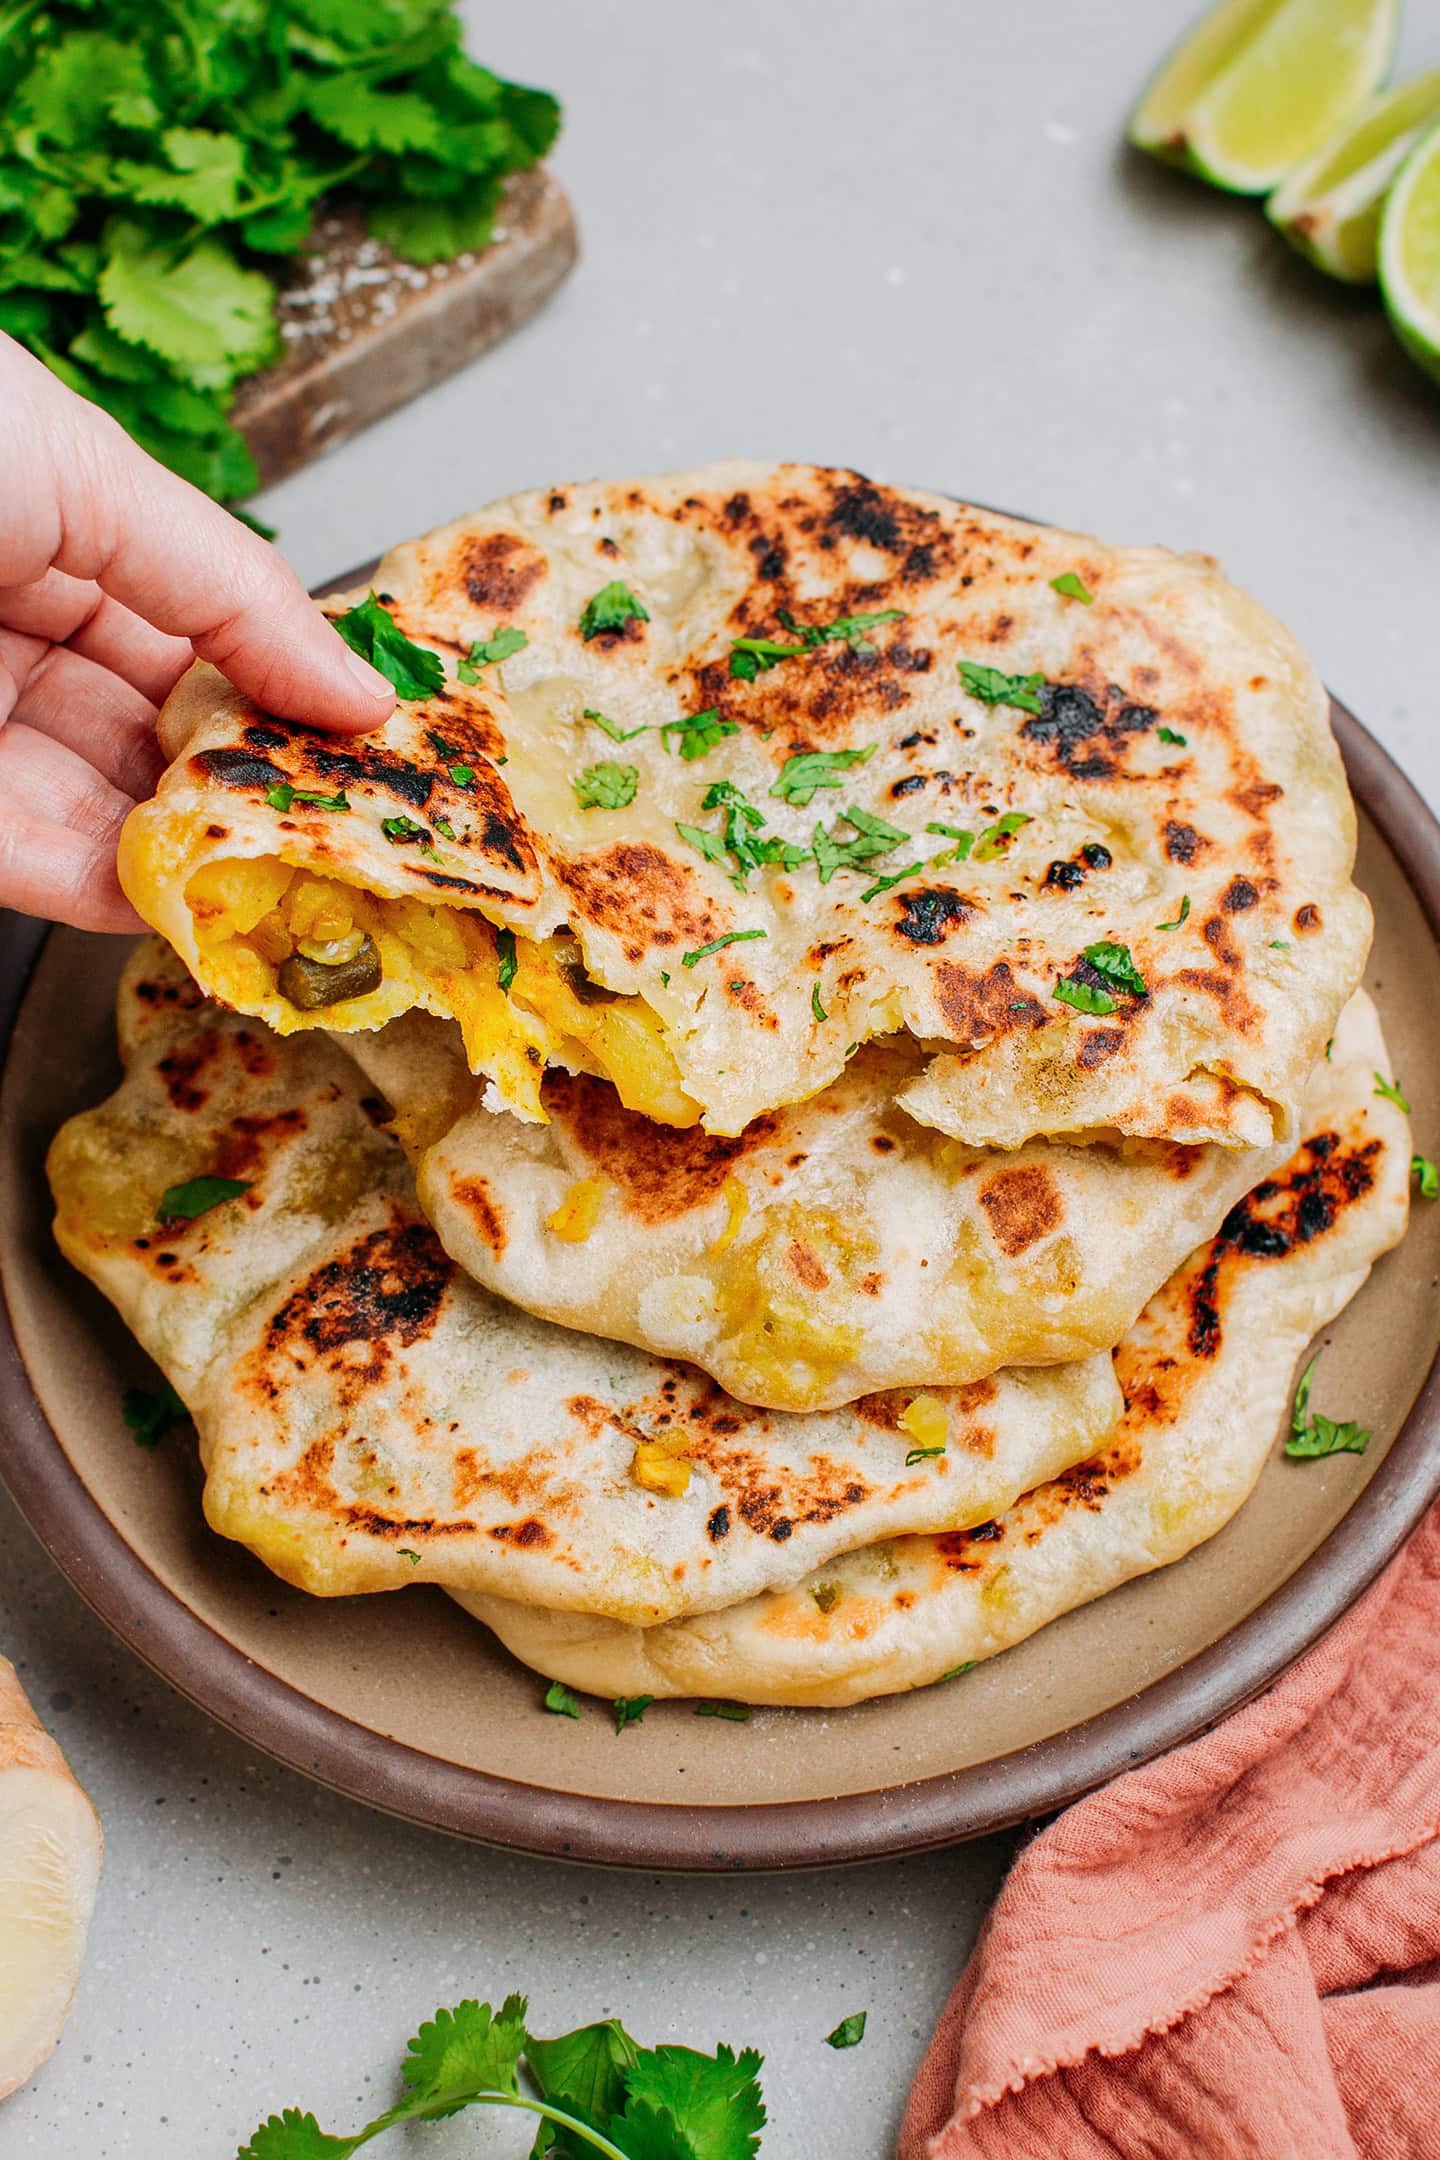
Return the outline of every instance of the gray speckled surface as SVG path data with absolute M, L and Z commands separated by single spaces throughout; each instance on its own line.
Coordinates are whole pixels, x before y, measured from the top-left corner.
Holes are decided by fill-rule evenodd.
M 1210 549 L 1305 637 L 1327 676 L 1435 798 L 1440 782 L 1432 706 L 1440 398 L 1402 357 L 1371 300 L 1329 287 L 1286 254 L 1255 212 L 1122 155 L 1125 107 L 1186 10 L 1135 0 L 1082 10 L 1057 0 L 895 0 L 883 13 L 838 0 L 677 8 L 663 0 L 531 0 L 494 18 L 472 4 L 473 44 L 493 65 L 555 86 L 570 110 L 557 168 L 573 190 L 585 237 L 582 267 L 551 309 L 510 344 L 261 503 L 303 574 L 317 580 L 494 494 L 558 477 L 661 468 L 732 454 L 830 459 L 1128 537 Z M 144 1673 L 84 1612 L 0 1501 L 0 1638 L 102 1809 L 109 1859 L 79 2003 L 56 2059 L 0 2116 L 0 2156 L 227 2160 L 263 2111 L 299 2099 L 342 2128 L 380 2105 L 409 2030 L 440 2001 L 528 1987 L 543 2026 L 619 2011 L 643 2038 L 754 2041 L 766 2050 L 775 2160 L 877 2160 L 889 2147 L 908 2074 L 1005 1863 L 1005 1840 L 897 1866 L 787 1880 L 696 1882 L 610 1877 L 485 1854 L 373 1817 L 254 1757 Z M 416 2137 L 428 2155 L 523 2151 L 527 2138 L 461 2120 Z M 869 2007 L 864 2047 L 838 2056 L 821 2039 L 843 2013 Z M 1401 67 L 1436 59 L 1415 23 Z

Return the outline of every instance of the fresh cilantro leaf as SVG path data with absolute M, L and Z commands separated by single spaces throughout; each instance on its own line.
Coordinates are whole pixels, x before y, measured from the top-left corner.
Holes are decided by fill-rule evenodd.
M 826 2038 L 825 2044 L 836 2050 L 852 2048 L 864 2039 L 868 2013 L 862 2010 L 843 2019 Z
M 165 166 L 121 158 L 113 166 L 117 192 L 127 193 L 140 204 L 162 204 L 186 211 L 204 225 L 216 224 L 234 215 L 240 195 L 245 157 L 244 145 L 237 136 L 203 129 L 171 128 L 160 136 L 160 147 L 167 161 Z
M 1355 1420 L 1338 1423 L 1319 1413 L 1310 1413 L 1309 1406 L 1314 1377 L 1322 1353 L 1317 1353 L 1305 1369 L 1297 1388 L 1292 1410 L 1291 1436 L 1285 1444 L 1285 1454 L 1293 1459 L 1314 1459 L 1342 1452 L 1365 1453 L 1371 1433 L 1359 1427 Z
M 679 737 L 679 753 L 684 761 L 694 761 L 712 751 L 723 738 L 737 734 L 739 730 L 738 723 L 720 718 L 717 708 L 710 709 L 663 725 L 660 730 L 665 748 L 674 748 L 670 738 L 674 735 Z
M 1106 941 L 1084 947 L 1083 958 L 1108 986 L 1138 997 L 1148 996 L 1146 984 L 1136 968 L 1128 946 Z
M 727 857 L 724 843 L 719 836 L 701 828 L 677 821 L 676 830 L 685 841 L 696 849 L 708 860 L 722 865 Z
M 372 590 L 362 603 L 332 620 L 333 626 L 347 644 L 391 682 L 399 697 L 409 701 L 437 696 L 444 684 L 444 665 L 438 655 L 414 643 L 403 633 Z
M 712 2057 L 684 2047 L 669 2045 L 638 2052 L 635 2063 L 625 2072 L 626 2109 L 606 2123 L 606 2130 L 633 2160 L 754 2160 L 766 2116 L 757 2076 L 763 2059 L 751 2048 L 736 2055 L 723 2043 Z M 670 2143 L 662 2142 L 666 2116 L 673 2126 Z
M 157 1209 L 157 1220 L 163 1224 L 194 1220 L 228 1200 L 239 1197 L 251 1189 L 251 1182 L 216 1176 L 200 1176 L 166 1189 L 161 1196 Z
M 950 1669 L 938 1676 L 935 1685 L 961 1676 L 974 1668 L 979 1660 L 968 1660 Z
M 362 2138 L 332 2136 L 322 2131 L 312 2113 L 287 2108 L 280 2115 L 273 2115 L 260 2125 L 237 2154 L 237 2160 L 349 2160 L 358 2148 Z
M 1087 1014 L 1101 1016 L 1113 1013 L 1116 1009 L 1115 999 L 1104 990 L 1078 979 L 1062 978 L 1055 983 L 1052 994 L 1055 999 Z
M 863 904 L 867 904 L 899 883 L 929 868 L 929 863 L 918 860 L 907 864 L 888 874 L 880 876 L 859 895 Z
M 705 1718 L 713 1718 L 733 1722 L 749 1722 L 752 1714 L 750 1706 L 732 1701 L 708 1700 L 697 1704 L 695 1716 Z
M 518 972 L 518 963 L 515 932 L 507 926 L 496 929 L 496 940 L 498 963 L 497 973 L 498 987 L 507 994 Z
M 925 828 L 928 833 L 947 837 L 954 841 L 955 846 L 931 859 L 936 864 L 958 863 L 968 860 L 975 842 L 975 835 L 970 830 L 932 821 Z M 993 832 L 994 827 L 985 829 Z
M 429 828 L 403 815 L 398 815 L 381 820 L 381 831 L 389 842 L 394 845 L 427 844 L 430 838 Z
M 1155 926 L 1161 930 L 1171 930 L 1182 926 L 1189 917 L 1191 906 L 1190 898 L 1188 894 L 1183 896 L 1177 916 L 1172 920 Z
M 641 2052 L 618 2020 L 605 2020 L 549 2040 L 529 2038 L 525 2054 L 526 2065 L 542 2097 L 563 2107 L 580 2110 L 588 2121 L 604 2123 L 623 2108 L 625 2101 L 625 2074 L 635 2066 Z
M 840 839 L 837 828 L 816 827 L 813 838 L 813 852 L 821 884 L 827 884 L 839 869 L 857 867 L 907 841 L 912 835 L 855 806 L 841 812 L 838 822 L 849 823 L 856 836 L 853 840 Z
M 761 928 L 726 933 L 705 945 L 682 954 L 682 963 L 687 969 L 693 967 L 701 960 L 735 943 L 763 938 L 769 934 Z
M 412 1548 L 397 1548 L 397 1556 L 407 1561 L 414 1568 L 419 1566 L 422 1561 L 422 1553 Z
M 579 620 L 579 628 L 582 639 L 589 642 L 602 633 L 622 630 L 626 622 L 632 619 L 644 622 L 650 620 L 648 611 L 624 582 L 616 580 L 607 584 L 586 603 Z
M 406 2098 L 390 2113 L 393 2120 L 438 2120 L 456 2113 L 480 2093 L 516 2093 L 518 2064 L 525 2045 L 525 1998 L 512 1994 L 494 2015 L 488 2005 L 466 1999 L 451 2010 L 439 2009 L 410 2042 L 402 2070 Z
M 281 813 L 287 813 L 295 802 L 331 812 L 348 812 L 351 807 L 344 789 L 332 796 L 298 790 L 289 783 L 277 783 L 267 790 L 265 798 L 266 804 Z
M 473 642 L 466 656 L 458 662 L 456 672 L 458 680 L 467 685 L 478 683 L 480 671 L 487 666 L 500 663 L 528 645 L 528 634 L 517 626 L 498 626 L 488 638 Z
M 606 760 L 586 769 L 572 781 L 581 809 L 600 807 L 613 810 L 626 807 L 635 799 L 638 783 L 638 768 Z
M 1086 587 L 1077 572 L 1069 571 L 1049 580 L 1051 587 L 1058 595 L 1077 600 L 1086 605 L 1092 605 L 1095 597 Z
M 1386 1081 L 1378 1071 L 1373 1074 L 1376 1085 L 1373 1092 L 1376 1097 L 1381 1097 L 1395 1104 L 1403 1113 L 1410 1114 L 1411 1106 L 1396 1081 Z
M 458 746 L 450 742 L 436 730 L 426 730 L 426 738 L 442 760 L 458 759 L 461 754 Z
M 454 842 L 456 838 L 455 830 L 450 821 L 442 816 L 437 816 L 432 819 L 433 831 L 441 837 L 449 841 Z
M 860 750 L 807 752 L 790 755 L 769 790 L 771 796 L 783 799 L 798 807 L 808 807 L 817 791 L 823 788 L 838 788 L 841 784 L 839 774 L 858 764 L 867 762 L 877 747 L 872 744 Z
M 958 672 L 967 691 L 977 699 L 991 705 L 1004 704 L 1039 716 L 1043 710 L 1040 694 L 1046 684 L 1043 674 L 1009 675 L 989 666 L 962 660 L 958 664 Z
M 550 1713 L 578 1720 L 581 1716 L 581 1706 L 577 1697 L 559 1681 L 552 1681 L 547 1688 L 543 1701 L 543 1708 Z
M 125 340 L 147 347 L 171 362 L 182 378 L 198 386 L 227 392 L 239 377 L 275 358 L 278 343 L 271 281 L 260 273 L 243 268 L 220 242 L 206 236 L 178 255 L 173 240 L 162 239 L 131 219 L 117 218 L 105 228 L 103 265 L 96 285 L 109 327 Z
M 1187 736 L 1163 725 L 1157 728 L 1157 736 L 1158 740 L 1169 745 L 1184 747 L 1188 746 Z
M 601 728 L 612 741 L 624 742 L 650 730 L 647 723 L 634 728 L 625 729 L 620 724 L 596 709 L 585 708 L 583 717 Z
M 1417 1180 L 1420 1196 L 1426 1200 L 1434 1200 L 1440 1196 L 1440 1167 L 1432 1160 L 1418 1153 L 1411 1157 L 1411 1175 Z
M 996 859 L 1006 852 L 1011 836 L 1031 821 L 1027 814 L 1010 812 L 1003 815 L 998 821 L 982 830 L 975 843 L 972 860 L 978 863 Z
M 908 1452 L 904 1460 L 907 1468 L 929 1459 L 942 1456 L 947 1452 L 944 1445 L 914 1448 Z
M 348 73 L 336 73 L 311 84 L 303 98 L 308 113 L 329 132 L 353 148 L 392 152 L 438 149 L 440 141 L 440 118 L 433 104 L 417 92 L 380 88 Z
M 189 1418 L 190 1413 L 174 1388 L 167 1381 L 158 1392 L 128 1387 L 122 1395 L 122 1416 L 137 1445 L 152 1451 L 169 1429 Z
M 614 1730 L 618 1734 L 623 1733 L 630 1725 L 640 1723 L 655 1698 L 651 1695 L 641 1695 L 633 1698 L 619 1697 L 613 1701 Z
M 821 993 L 820 984 L 817 980 L 812 986 L 811 1003 L 812 1011 L 817 1022 L 823 1024 L 828 1020 L 828 1015 L 821 1001 Z
M 786 643 L 775 639 L 747 636 L 733 641 L 729 661 L 731 678 L 752 681 L 787 660 L 802 657 L 831 640 L 843 640 L 853 653 L 868 654 L 877 650 L 864 633 L 884 622 L 903 619 L 904 610 L 883 610 L 844 616 L 824 625 L 801 625 L 787 609 L 778 610 L 778 620 L 796 642 Z
M 1291 951 L 1291 941 L 1277 938 L 1268 941 L 1268 948 L 1284 951 Z

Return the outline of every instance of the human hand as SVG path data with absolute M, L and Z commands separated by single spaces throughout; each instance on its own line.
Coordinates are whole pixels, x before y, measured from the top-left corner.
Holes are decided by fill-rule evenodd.
M 69 390 L 18 345 L 0 333 L 0 904 L 96 930 L 129 931 L 144 927 L 121 891 L 113 864 L 120 825 L 134 802 L 151 793 L 164 763 L 153 733 L 157 707 L 195 655 L 212 662 L 269 712 L 343 732 L 361 732 L 382 724 L 394 706 L 394 689 L 331 630 L 278 552 L 209 499 L 144 454 L 111 418 Z

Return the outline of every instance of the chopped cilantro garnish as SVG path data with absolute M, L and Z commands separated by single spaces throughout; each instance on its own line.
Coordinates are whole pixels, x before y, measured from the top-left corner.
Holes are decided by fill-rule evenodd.
M 577 1720 L 581 1717 L 581 1706 L 576 1696 L 559 1681 L 552 1681 L 548 1687 L 543 1700 L 543 1708 L 550 1713 Z
M 1291 1418 L 1291 1436 L 1285 1443 L 1285 1455 L 1297 1459 L 1311 1459 L 1343 1452 L 1364 1453 L 1372 1435 L 1353 1421 L 1338 1423 L 1319 1413 L 1308 1413 L 1314 1374 L 1320 1358 L 1318 1352 L 1304 1371 L 1296 1393 Z
M 855 805 L 840 813 L 838 822 L 849 823 L 857 837 L 851 840 L 839 839 L 835 828 L 815 827 L 813 852 L 821 884 L 827 884 L 839 869 L 857 867 L 909 840 L 911 835 Z
M 963 1675 L 974 1668 L 979 1660 L 968 1660 L 950 1669 L 938 1676 L 936 1685 Z
M 789 756 L 769 790 L 771 796 L 783 799 L 800 808 L 808 807 L 817 791 L 824 788 L 837 788 L 842 784 L 838 775 L 858 764 L 864 764 L 874 753 L 876 746 L 872 744 L 860 750 L 804 752 Z
M 860 2044 L 864 2037 L 868 2013 L 862 2010 L 843 2019 L 826 2038 L 825 2044 L 836 2050 L 846 2049 Z
M 289 783 L 277 783 L 267 790 L 265 799 L 268 805 L 282 814 L 287 813 L 295 802 L 332 812 L 348 812 L 351 807 L 344 789 L 332 796 L 298 790 Z
M 614 742 L 624 742 L 648 731 L 648 724 L 642 724 L 638 727 L 627 729 L 597 709 L 585 708 L 583 717 L 599 727 Z
M 436 730 L 426 730 L 426 738 L 442 760 L 451 760 L 460 757 L 461 753 L 458 746 L 450 742 Z
M 1288 952 L 1291 948 L 1291 941 L 1277 938 L 1268 941 L 1269 949 L 1274 949 Z
M 457 665 L 457 677 L 463 684 L 472 685 L 478 681 L 480 671 L 488 665 L 500 663 L 528 645 L 528 634 L 517 626 L 498 626 L 488 638 L 472 643 L 469 652 Z
M 748 1722 L 752 1716 L 751 1707 L 733 1701 L 710 1700 L 698 1703 L 695 1712 L 696 1717 L 714 1718 L 732 1722 Z
M 613 1704 L 614 1726 L 617 1734 L 623 1733 L 628 1726 L 639 1723 L 655 1699 L 652 1695 L 643 1694 L 633 1698 L 620 1697 L 615 1699 Z
M 372 590 L 364 602 L 333 620 L 333 625 L 344 641 L 389 680 L 401 699 L 414 700 L 435 696 L 444 686 L 444 666 L 439 656 L 409 639 L 399 628 Z
M 648 621 L 650 617 L 646 609 L 624 582 L 616 580 L 607 584 L 586 603 L 579 620 L 580 635 L 587 643 L 603 632 L 620 630 L 628 620 Z
M 1067 571 L 1049 581 L 1053 590 L 1061 596 L 1077 600 L 1087 605 L 1093 604 L 1094 596 L 1085 586 L 1078 574 L 1072 571 Z
M 1111 1014 L 1116 1010 L 1115 1000 L 1106 991 L 1081 980 L 1062 978 L 1055 983 L 1052 994 L 1054 998 L 1086 1014 L 1100 1016 Z
M 1161 923 L 1156 926 L 1159 930 L 1171 930 L 1182 926 L 1188 918 L 1191 910 L 1190 896 L 1186 894 L 1182 898 L 1178 914 L 1173 920 Z
M 672 735 L 678 737 L 679 755 L 686 761 L 695 761 L 715 748 L 723 738 L 737 734 L 739 729 L 738 723 L 720 718 L 717 707 L 662 725 L 660 730 L 665 747 L 673 750 Z
M 407 845 L 428 843 L 430 836 L 427 827 L 403 815 L 382 819 L 381 826 L 382 833 L 391 844 Z
M 1161 725 L 1157 730 L 1157 739 L 1165 744 L 1183 747 L 1188 747 L 1187 737 L 1165 725 Z
M 947 1452 L 944 1445 L 921 1447 L 910 1450 L 905 1457 L 905 1467 L 911 1467 L 925 1460 L 942 1456 Z
M 1428 1201 L 1440 1197 L 1440 1167 L 1432 1160 L 1420 1154 L 1413 1154 L 1411 1162 L 1411 1174 L 1418 1182 L 1420 1196 Z
M 397 1556 L 405 1560 L 414 1568 L 421 1564 L 422 1556 L 419 1551 L 411 1548 L 397 1548 Z
M 515 979 L 518 969 L 515 932 L 507 926 L 496 930 L 496 941 L 498 960 L 497 978 L 499 988 L 504 992 L 508 992 Z
M 931 859 L 935 865 L 964 862 L 969 858 L 975 842 L 975 834 L 968 829 L 953 827 L 943 823 L 931 821 L 926 824 L 926 832 L 948 838 L 955 842 L 954 846 Z
M 1106 941 L 1084 947 L 1083 958 L 1095 972 L 1102 976 L 1108 985 L 1137 997 L 1148 995 L 1147 987 L 1134 963 L 1129 946 Z
M 727 933 L 701 947 L 682 954 L 682 963 L 687 969 L 692 968 L 701 960 L 735 943 L 765 938 L 768 934 L 764 929 L 752 929 Z
M 680 836 L 710 861 L 721 864 L 725 861 L 726 852 L 724 843 L 719 836 L 701 828 L 677 821 L 676 829 Z
M 819 980 L 812 984 L 811 1005 L 812 1011 L 817 1022 L 824 1024 L 828 1019 L 828 1015 L 821 1001 L 821 990 Z
M 730 880 L 742 892 L 752 870 L 777 864 L 791 870 L 808 859 L 808 850 L 775 836 L 764 839 L 756 837 L 768 820 L 732 781 L 722 780 L 711 783 L 702 800 L 702 809 L 722 808 L 726 814 L 720 835 L 677 821 L 678 833 L 710 861 L 723 864 L 728 853 L 736 865 Z
M 977 699 L 991 705 L 1004 704 L 1039 716 L 1043 709 L 1039 694 L 1046 684 L 1043 674 L 1009 675 L 989 666 L 962 660 L 958 664 L 958 672 L 967 691 Z
M 1410 1114 L 1411 1106 L 1395 1080 L 1386 1081 L 1378 1071 L 1373 1075 L 1376 1084 L 1373 1092 L 1375 1096 L 1384 1098 L 1395 1104 L 1403 1113 Z
M 453 842 L 456 838 L 455 830 L 449 820 L 438 815 L 432 820 L 433 830 L 443 838 Z
M 251 1182 L 216 1176 L 201 1176 L 166 1189 L 162 1195 L 157 1210 L 157 1218 L 162 1224 L 183 1221 L 191 1221 L 226 1201 L 238 1197 L 251 1189 Z
M 123 1392 L 121 1403 L 123 1420 L 133 1436 L 136 1445 L 152 1451 L 166 1432 L 189 1417 L 190 1413 L 173 1386 L 166 1382 L 158 1392 L 130 1387 Z
M 809 1593 L 821 1613 L 827 1615 L 837 1606 L 844 1594 L 840 1582 L 826 1579 L 812 1585 Z
M 860 895 L 862 904 L 869 904 L 873 899 L 909 878 L 926 870 L 930 864 L 918 860 L 901 866 L 893 872 L 877 877 Z
M 626 807 L 635 799 L 638 783 L 638 769 L 632 765 L 622 765 L 612 761 L 603 761 L 584 770 L 572 783 L 581 809 L 600 807 L 612 810 Z
M 1013 834 L 1031 821 L 1027 813 L 1009 812 L 981 832 L 975 844 L 972 859 L 978 863 L 995 859 L 1004 853 Z
M 788 643 L 764 637 L 743 637 L 733 642 L 728 666 L 732 678 L 750 681 L 785 661 L 804 656 L 831 640 L 843 640 L 852 653 L 869 654 L 877 650 L 864 634 L 882 623 L 903 619 L 904 610 L 882 610 L 840 617 L 824 625 L 801 625 L 788 609 L 777 610 L 777 619 L 795 642 Z
M 450 781 L 458 788 L 467 789 L 472 786 L 475 778 L 475 768 L 467 764 L 457 763 L 448 768 Z

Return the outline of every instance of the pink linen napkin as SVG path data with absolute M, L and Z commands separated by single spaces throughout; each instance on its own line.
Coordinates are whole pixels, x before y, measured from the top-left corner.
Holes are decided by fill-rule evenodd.
M 1201 1739 L 1079 1801 L 1020 1852 L 916 2077 L 899 2142 L 899 2160 L 1370 2160 L 1440 2160 L 1440 1508 L 1370 1591 L 1272 1690 Z

